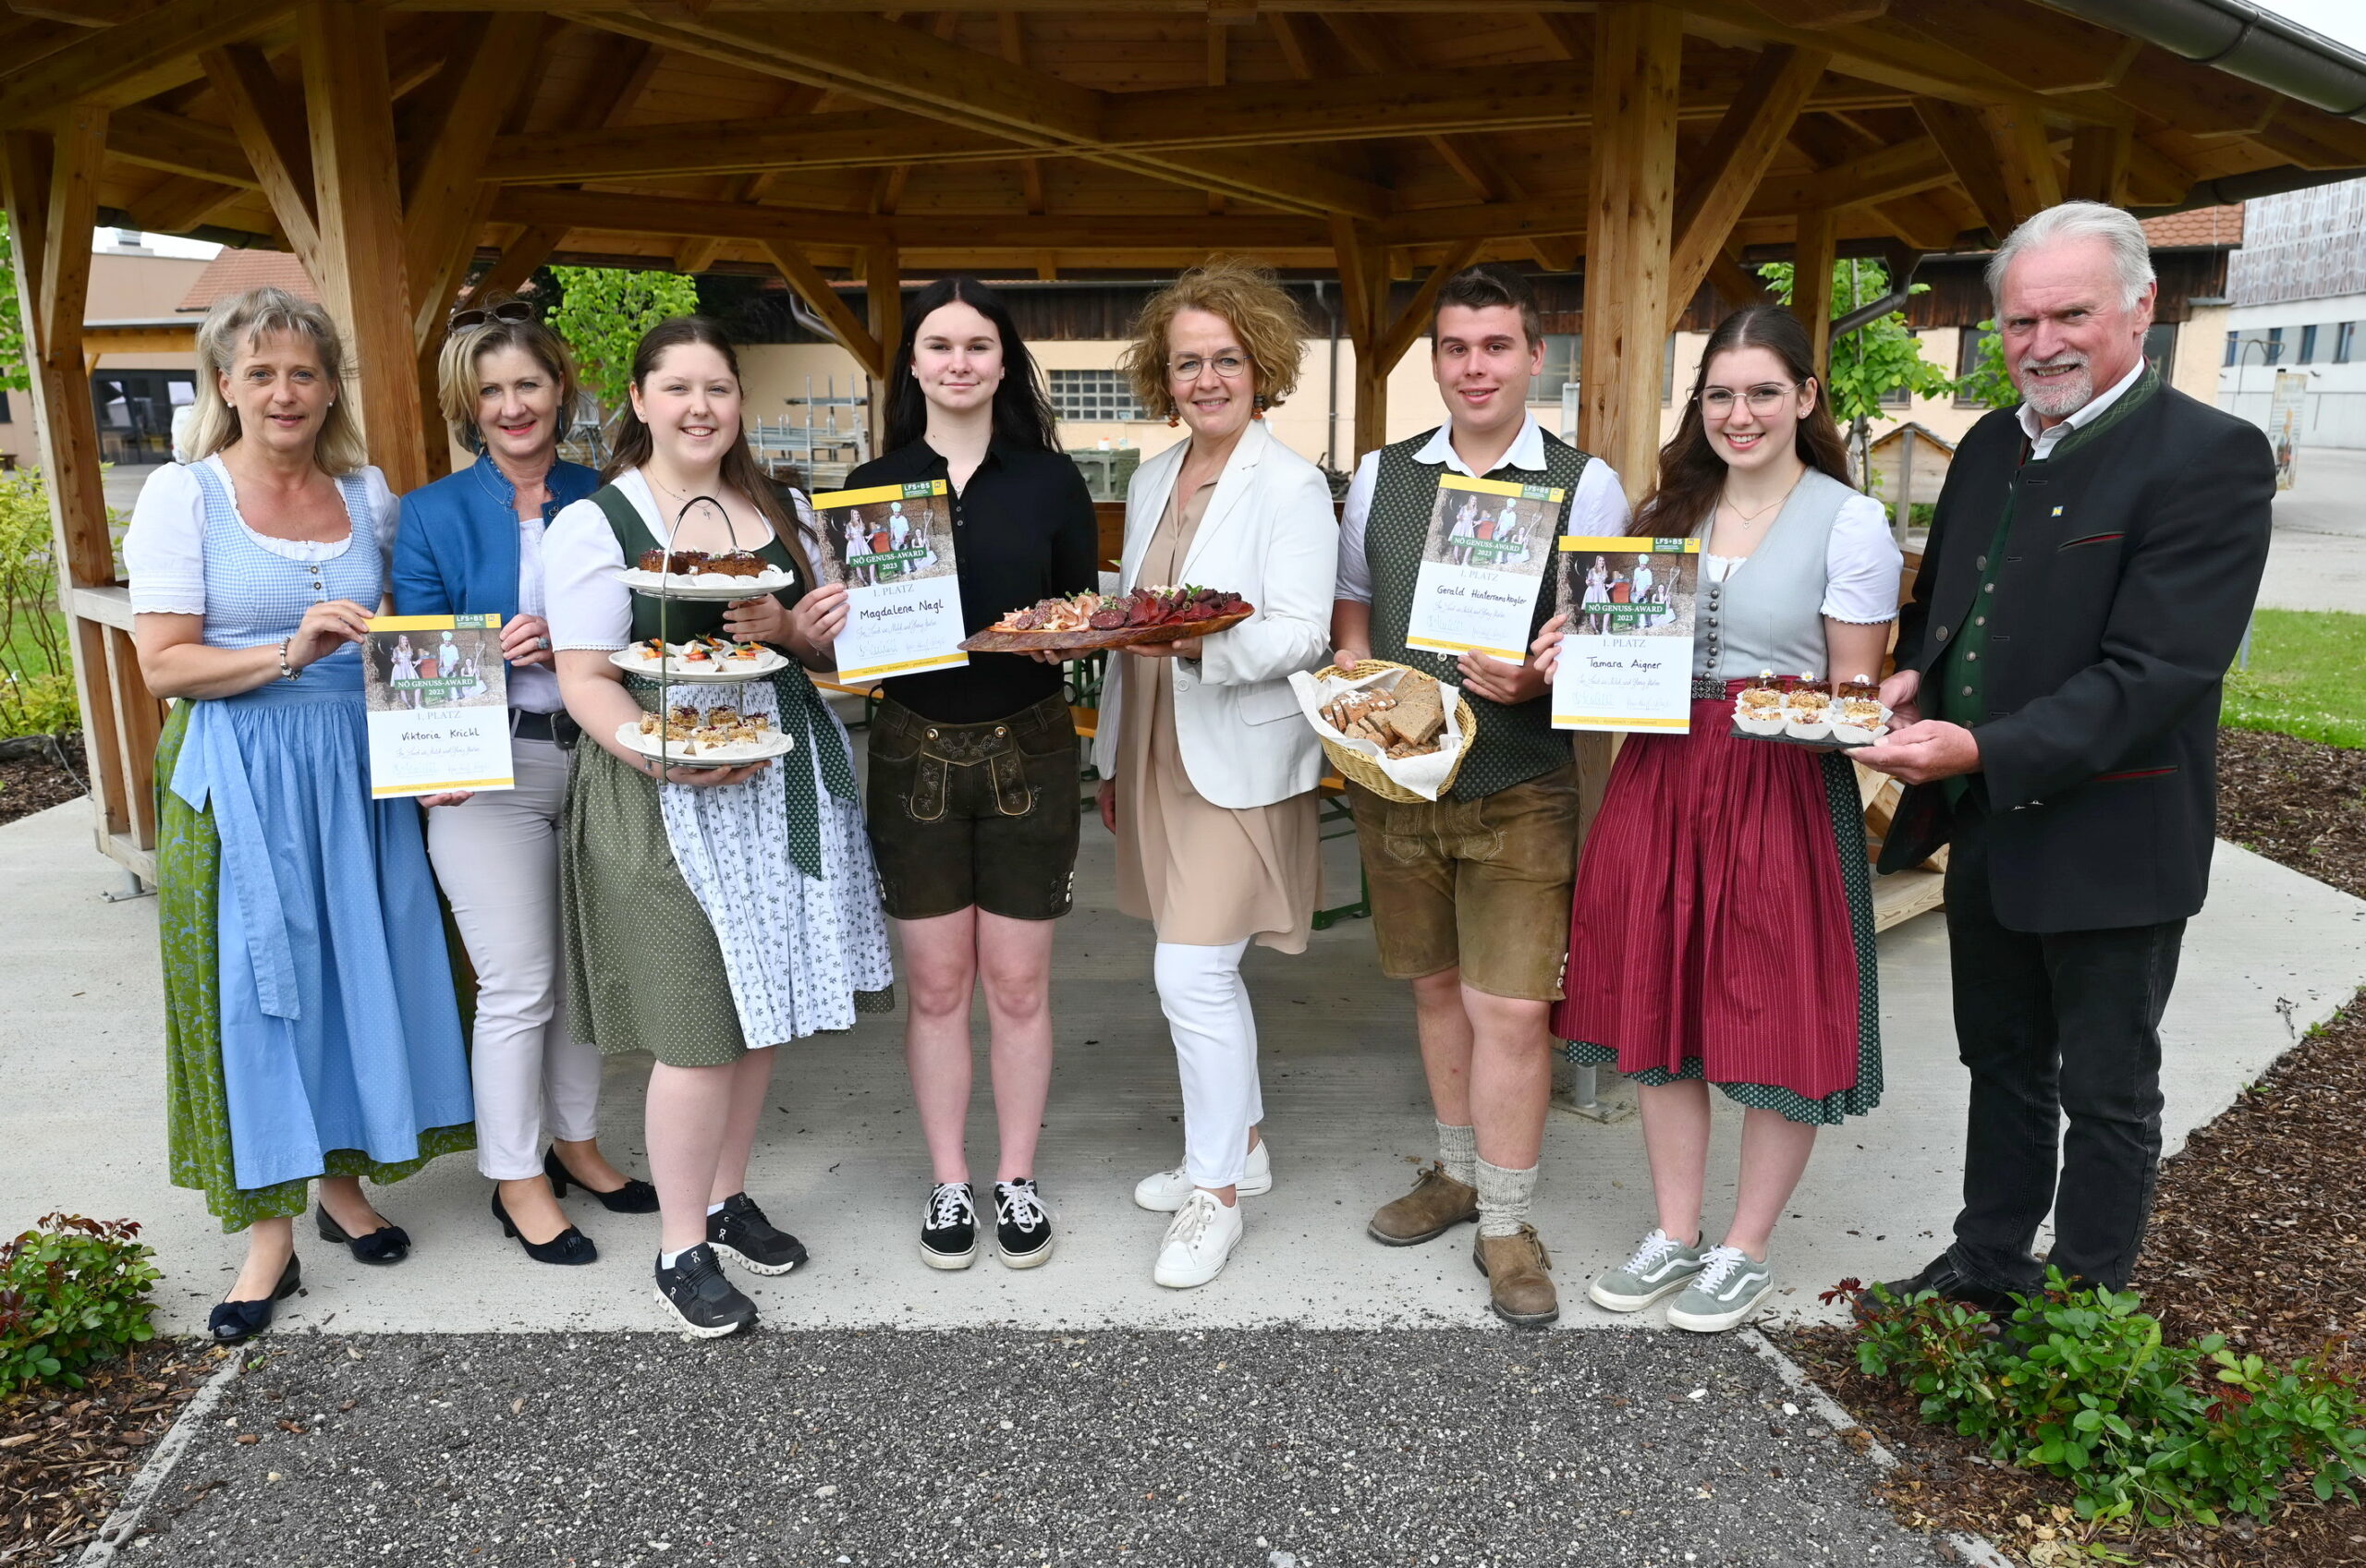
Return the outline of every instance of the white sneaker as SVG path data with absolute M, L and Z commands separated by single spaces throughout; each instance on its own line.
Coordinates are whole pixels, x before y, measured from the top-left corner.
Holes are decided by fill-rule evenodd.
M 1212 1282 L 1221 1271 L 1245 1232 L 1239 1206 L 1226 1206 L 1209 1192 L 1195 1188 L 1176 1213 L 1164 1236 L 1153 1275 L 1156 1284 L 1170 1288 L 1191 1288 Z
M 1180 1166 L 1142 1178 L 1134 1190 L 1133 1198 L 1139 1208 L 1156 1212 L 1177 1212 L 1196 1187 L 1188 1173 L 1188 1167 Z M 1262 1139 L 1249 1149 L 1242 1177 L 1235 1188 L 1238 1196 L 1258 1196 L 1271 1191 L 1273 1180 L 1267 1144 Z

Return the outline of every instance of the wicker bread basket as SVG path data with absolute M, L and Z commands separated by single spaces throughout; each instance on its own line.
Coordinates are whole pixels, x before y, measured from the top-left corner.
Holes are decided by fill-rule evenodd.
M 1343 778 L 1386 800 L 1405 804 L 1423 803 L 1426 798 L 1393 782 L 1377 760 L 1351 748 L 1323 737 L 1322 743 L 1326 756 Z M 1451 786 L 1476 736 L 1476 717 L 1467 699 L 1457 693 L 1456 718 L 1463 740 L 1438 791 L 1442 796 Z M 1411 670 L 1410 666 L 1384 661 L 1364 660 L 1339 673 L 1350 680 L 1361 679 L 1394 670 Z

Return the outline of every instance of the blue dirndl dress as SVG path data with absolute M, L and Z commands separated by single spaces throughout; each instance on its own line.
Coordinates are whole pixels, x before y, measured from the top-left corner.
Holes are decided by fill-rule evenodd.
M 208 1189 L 211 1206 L 233 1228 L 302 1203 L 302 1181 L 325 1173 L 396 1178 L 425 1157 L 467 1146 L 472 1101 L 458 1006 L 417 805 L 370 798 L 360 650 L 349 646 L 283 680 L 226 699 L 184 701 L 166 737 L 170 764 L 159 890 L 171 895 L 171 866 L 194 863 L 189 841 L 209 823 L 216 844 L 212 932 L 174 929 L 174 899 L 165 899 L 167 1003 L 176 1050 L 173 1119 L 175 1181 Z M 339 598 L 375 607 L 384 572 L 362 480 L 338 481 L 354 529 L 348 549 L 320 561 L 295 561 L 262 547 L 244 527 L 220 475 L 202 463 L 191 468 L 204 497 L 205 644 L 228 648 L 274 644 L 292 633 L 311 603 Z M 184 1093 L 205 1029 L 201 979 L 213 979 L 220 1096 Z M 212 975 L 175 974 L 177 955 L 194 969 L 206 934 L 213 936 Z M 299 1184 L 262 1203 L 258 1189 Z

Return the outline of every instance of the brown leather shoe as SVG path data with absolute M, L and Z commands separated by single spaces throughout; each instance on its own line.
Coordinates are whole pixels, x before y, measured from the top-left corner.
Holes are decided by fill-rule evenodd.
M 1548 1272 L 1551 1259 L 1533 1225 L 1523 1225 L 1517 1234 L 1506 1236 L 1478 1236 L 1474 1241 L 1473 1264 L 1490 1280 L 1492 1310 L 1505 1321 L 1519 1327 L 1542 1327 L 1556 1321 L 1558 1315 L 1557 1293 Z
M 1379 1208 L 1368 1225 L 1368 1235 L 1384 1245 L 1395 1246 L 1413 1246 L 1435 1239 L 1457 1223 L 1478 1219 L 1476 1189 L 1446 1174 L 1441 1162 L 1433 1161 L 1421 1174 L 1410 1192 Z

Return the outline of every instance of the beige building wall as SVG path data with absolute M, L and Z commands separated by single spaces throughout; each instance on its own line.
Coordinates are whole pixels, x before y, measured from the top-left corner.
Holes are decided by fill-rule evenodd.
M 174 319 L 180 302 L 208 263 L 201 261 L 159 256 L 115 248 L 94 251 L 85 322 L 95 324 Z M 40 440 L 32 419 L 30 393 L 0 393 L 6 403 L 5 418 L 0 418 L 0 455 L 19 465 L 37 462 Z M 99 365 L 120 370 L 194 370 L 193 353 L 145 353 L 102 356 Z M 179 317 L 194 323 L 195 316 Z

